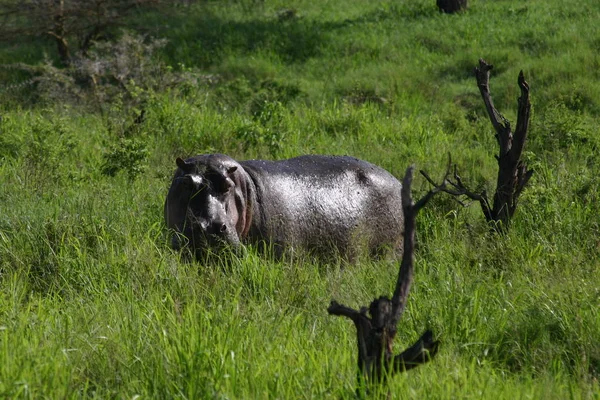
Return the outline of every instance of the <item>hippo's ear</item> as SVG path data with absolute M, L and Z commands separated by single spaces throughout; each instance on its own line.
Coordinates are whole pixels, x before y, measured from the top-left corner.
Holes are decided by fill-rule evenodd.
M 188 173 L 192 172 L 193 166 L 193 164 L 185 161 L 179 157 L 176 158 L 176 163 L 178 167 L 186 173 Z
M 237 170 L 237 166 L 232 166 L 227 169 L 227 175 L 231 175 L 232 174 Z

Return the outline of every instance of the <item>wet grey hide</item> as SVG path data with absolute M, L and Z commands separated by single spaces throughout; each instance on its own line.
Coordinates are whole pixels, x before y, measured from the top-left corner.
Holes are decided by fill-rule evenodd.
M 223 154 L 210 154 L 175 160 L 178 166 L 165 202 L 165 222 L 173 232 L 172 245 L 175 249 L 187 247 L 199 258 L 209 248 L 214 251 L 226 246 L 236 249 L 243 243 L 263 244 L 273 248 L 278 256 L 284 251 L 301 250 L 322 258 L 338 256 L 351 261 L 364 252 L 374 256 L 384 255 L 388 249 L 396 255 L 401 255 L 403 234 L 403 217 L 401 199 L 401 183 L 384 169 L 352 157 L 309 155 L 278 161 L 252 160 L 238 162 Z

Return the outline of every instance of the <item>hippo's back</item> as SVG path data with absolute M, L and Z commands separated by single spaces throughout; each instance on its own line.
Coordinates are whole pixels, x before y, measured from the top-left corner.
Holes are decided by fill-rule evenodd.
M 352 258 L 366 247 L 372 253 L 379 253 L 383 248 L 392 247 L 398 253 L 401 248 L 403 223 L 401 196 L 401 183 L 387 171 L 368 162 L 345 156 L 322 156 L 310 155 L 279 161 L 250 160 L 239 162 L 254 181 L 256 188 L 259 214 L 252 231 L 257 238 L 267 237 L 276 244 L 302 248 L 321 253 L 333 250 L 348 258 Z

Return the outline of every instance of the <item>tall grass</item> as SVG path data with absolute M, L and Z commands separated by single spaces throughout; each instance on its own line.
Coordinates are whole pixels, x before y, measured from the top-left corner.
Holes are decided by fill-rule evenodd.
M 447 197 L 437 196 L 419 216 L 416 274 L 406 313 L 398 328 L 398 352 L 430 327 L 442 342 L 441 351 L 431 363 L 392 379 L 378 395 L 396 398 L 594 398 L 599 391 L 600 351 L 600 281 L 598 123 L 600 96 L 597 77 L 600 7 L 593 1 L 471 1 L 468 13 L 454 16 L 439 14 L 433 1 L 300 1 L 286 2 L 196 2 L 181 15 L 143 17 L 149 34 L 169 39 L 160 59 L 173 69 L 198 77 L 198 84 L 161 91 L 143 89 L 145 120 L 130 131 L 136 110 L 111 103 L 102 115 L 78 104 L 26 103 L 27 93 L 5 89 L 0 111 L 0 396 L 8 398 L 142 397 L 171 398 L 353 398 L 357 372 L 354 329 L 348 321 L 328 316 L 325 309 L 332 297 L 355 308 L 393 290 L 398 264 L 365 260 L 356 265 L 321 265 L 309 260 L 274 261 L 251 250 L 242 258 L 230 254 L 211 263 L 185 262 L 169 248 L 162 220 L 162 206 L 177 156 L 219 151 L 240 158 L 285 158 L 307 153 L 350 154 L 378 164 L 400 177 L 412 162 L 434 176 L 443 175 L 449 152 L 466 182 L 490 192 L 494 189 L 496 143 L 470 71 L 481 56 L 496 66 L 490 80 L 497 109 L 515 123 L 518 70 L 523 69 L 531 86 L 534 111 L 525 155 L 535 174 L 523 195 L 510 231 L 505 237 L 491 234 L 476 203 L 466 208 Z M 45 52 L 44 43 L 29 43 L 19 51 L 12 46 L 0 48 L 0 60 L 33 62 L 29 45 Z M 424 180 L 415 181 L 415 198 L 430 189 Z M 294 18 L 282 20 L 277 12 L 283 8 L 295 9 Z M 9 84 L 22 77 L 4 72 Z M 107 172 L 106 163 L 119 168 Z

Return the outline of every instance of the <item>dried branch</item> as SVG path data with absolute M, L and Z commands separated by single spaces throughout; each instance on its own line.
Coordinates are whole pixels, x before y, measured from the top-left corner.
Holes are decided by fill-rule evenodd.
M 512 162 L 517 162 L 523 150 L 527 134 L 529 123 L 531 107 L 529 99 L 529 86 L 524 77 L 523 71 L 521 70 L 518 77 L 518 84 L 522 93 L 518 101 L 518 110 L 517 123 L 514 138 L 514 142 L 511 150 Z
M 428 329 L 419 339 L 417 342 L 395 357 L 394 358 L 394 372 L 400 372 L 409 370 L 419 365 L 428 362 L 437 353 L 439 345 L 439 341 L 434 341 L 432 332 Z
M 359 318 L 361 314 L 360 312 L 340 304 L 333 300 L 332 300 L 328 309 L 328 313 L 332 315 L 345 316 L 353 320 Z
M 363 307 L 358 311 L 333 301 L 328 308 L 328 313 L 332 315 L 344 316 L 353 320 L 357 333 L 358 357 L 358 365 L 361 375 L 370 382 L 380 382 L 384 380 L 387 374 L 409 370 L 428 361 L 437 353 L 439 341 L 434 341 L 432 333 L 428 331 L 412 346 L 397 356 L 392 355 L 392 344 L 397 331 L 396 326 L 406 307 L 407 300 L 414 273 L 414 256 L 416 221 L 416 217 L 421 208 L 425 206 L 428 200 L 441 190 L 438 186 L 429 192 L 415 204 L 412 199 L 411 190 L 413 175 L 413 168 L 409 167 L 403 180 L 402 199 L 405 222 L 404 245 L 404 252 L 392 300 L 384 296 L 374 300 L 368 308 Z
M 487 222 L 492 222 L 496 231 L 503 232 L 507 231 L 511 219 L 515 212 L 520 194 L 529 181 L 533 173 L 521 159 L 527 135 L 531 106 L 529 99 L 529 87 L 521 70 L 517 81 L 522 94 L 518 100 L 518 113 L 516 129 L 513 135 L 509 121 L 497 111 L 493 103 L 489 87 L 490 72 L 494 67 L 480 58 L 479 65 L 474 71 L 478 87 L 485 105 L 490 120 L 496 132 L 496 136 L 499 146 L 499 152 L 496 158 L 498 162 L 498 169 L 496 189 L 493 201 L 493 207 L 491 207 L 486 192 L 476 193 L 468 189 L 459 176 L 455 166 L 453 181 L 449 179 L 449 168 L 442 183 L 438 185 L 425 173 L 421 172 L 426 179 L 435 187 L 456 197 L 464 196 L 479 202 Z
M 489 115 L 497 133 L 497 139 L 500 147 L 497 159 L 499 167 L 496 190 L 494 197 L 494 204 L 491 215 L 493 221 L 498 223 L 497 227 L 502 231 L 507 231 L 511 219 L 515 212 L 519 196 L 534 172 L 529 170 L 526 165 L 520 160 L 525 144 L 529 122 L 531 105 L 529 99 L 529 87 L 521 70 L 517 82 L 521 91 L 521 95 L 518 101 L 518 107 L 517 128 L 514 135 L 508 122 L 493 106 L 489 89 L 489 72 L 493 67 L 480 58 L 479 67 L 475 69 L 476 80 Z M 506 122 L 502 124 L 497 123 L 498 117 Z
M 492 220 L 492 210 L 490 206 L 486 191 L 485 190 L 480 193 L 473 192 L 465 186 L 461 178 L 458 174 L 456 165 L 454 165 L 453 181 L 449 177 L 450 173 L 451 163 L 450 157 L 448 166 L 441 184 L 437 184 L 431 179 L 427 173 L 421 170 L 420 172 L 433 187 L 434 185 L 434 191 L 439 191 L 447 193 L 455 197 L 458 202 L 463 206 L 469 206 L 460 200 L 460 196 L 464 196 L 474 201 L 478 201 L 480 204 L 485 217 L 488 222 Z
M 413 176 L 413 167 L 407 169 L 403 182 L 402 193 L 402 198 L 405 228 L 403 246 L 403 256 L 397 281 L 395 290 L 392 299 L 392 319 L 390 322 L 394 329 L 406 307 L 406 302 L 410 289 L 413 278 L 414 268 L 414 253 L 415 241 L 416 217 L 421 208 L 430 200 L 437 191 L 432 190 L 422 199 L 417 204 L 413 203 L 411 192 L 411 188 Z
M 497 134 L 497 138 L 500 145 L 500 154 L 507 152 L 510 141 L 509 138 L 512 135 L 509 121 L 499 113 L 493 104 L 489 87 L 489 82 L 490 72 L 494 66 L 487 64 L 483 59 L 479 59 L 479 67 L 475 67 L 475 74 L 477 83 L 488 114 L 491 122 Z

